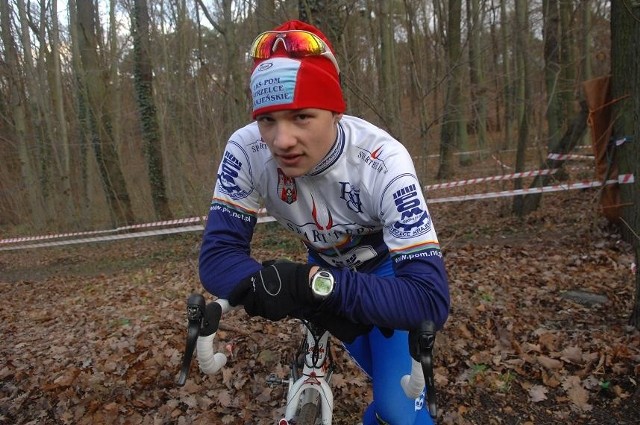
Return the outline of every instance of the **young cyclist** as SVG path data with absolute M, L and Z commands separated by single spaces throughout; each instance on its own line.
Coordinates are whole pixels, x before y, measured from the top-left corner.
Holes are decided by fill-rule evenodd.
M 387 423 L 395 425 L 432 423 L 421 399 L 408 400 L 399 384 L 402 376 L 409 373 L 411 360 L 408 349 L 407 330 L 417 328 L 422 320 L 431 319 L 440 329 L 447 319 L 450 303 L 447 278 L 436 233 L 410 154 L 400 143 L 384 131 L 363 120 L 346 114 L 337 63 L 330 43 L 320 29 L 299 21 L 290 21 L 257 36 L 250 50 L 254 61 L 250 83 L 255 121 L 233 133 L 222 156 L 200 254 L 199 274 L 204 287 L 215 296 L 228 299 L 232 305 L 242 305 L 248 314 L 276 321 L 289 316 L 310 320 L 342 340 L 353 359 L 372 379 L 373 401 L 362 418 L 365 425 Z M 308 264 L 273 261 L 261 264 L 250 256 L 250 245 L 260 206 L 308 247 Z

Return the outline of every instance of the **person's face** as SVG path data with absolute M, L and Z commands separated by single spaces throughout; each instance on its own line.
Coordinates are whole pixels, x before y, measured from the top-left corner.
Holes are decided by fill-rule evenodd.
M 288 177 L 298 177 L 304 175 L 310 171 L 326 156 L 336 139 L 337 135 L 337 124 L 343 115 L 326 110 L 311 108 L 294 110 L 284 110 L 262 114 L 256 117 L 261 137 L 267 145 L 279 166 Z

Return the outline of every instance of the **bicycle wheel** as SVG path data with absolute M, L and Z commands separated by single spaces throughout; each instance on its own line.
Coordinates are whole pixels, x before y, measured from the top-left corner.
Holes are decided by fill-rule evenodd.
M 299 425 L 315 425 L 316 421 L 319 411 L 319 403 L 308 402 L 301 407 L 296 424 Z

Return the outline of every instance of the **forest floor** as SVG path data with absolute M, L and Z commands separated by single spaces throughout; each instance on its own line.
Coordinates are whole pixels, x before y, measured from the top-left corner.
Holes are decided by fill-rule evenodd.
M 0 424 L 174 424 L 271 424 L 282 411 L 284 387 L 269 388 L 264 381 L 271 372 L 284 377 L 298 341 L 297 324 L 290 321 L 275 323 L 249 318 L 239 310 L 227 315 L 217 343 L 234 354 L 220 376 L 204 377 L 193 364 L 186 386 L 176 386 L 186 334 L 185 303 L 190 292 L 202 292 L 197 275 L 198 233 L 178 235 L 0 252 Z M 598 214 L 597 190 L 591 189 L 546 194 L 538 211 L 521 220 L 509 214 L 511 198 L 435 204 L 430 206 L 442 245 L 449 274 L 452 303 L 450 318 L 438 336 L 435 360 L 439 424 L 640 424 L 640 332 L 627 325 L 634 297 L 631 250 Z M 333 381 L 336 424 L 356 424 L 371 395 L 368 380 L 352 363 L 339 344 L 334 344 L 338 368 Z M 282 256 L 303 259 L 303 249 L 274 224 L 259 224 L 252 253 L 260 260 Z

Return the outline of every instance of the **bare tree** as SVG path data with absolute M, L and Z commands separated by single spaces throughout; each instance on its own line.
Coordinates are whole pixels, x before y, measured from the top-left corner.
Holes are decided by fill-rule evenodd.
M 402 127 L 399 114 L 400 106 L 398 81 L 397 72 L 397 62 L 395 52 L 393 15 L 389 1 L 377 2 L 377 18 L 379 27 L 380 41 L 378 75 L 380 91 L 379 102 L 382 106 L 381 111 L 385 120 L 385 127 L 397 138 L 402 140 Z
M 92 2 L 88 1 L 78 1 L 75 5 L 77 9 L 78 38 L 81 69 L 75 70 L 81 82 L 80 94 L 86 107 L 88 121 L 87 125 L 106 198 L 108 202 L 114 225 L 133 224 L 134 217 L 130 199 L 117 150 L 112 135 L 111 113 L 109 109 L 108 92 L 108 68 L 106 72 L 98 54 L 97 25 L 97 13 Z
M 57 0 L 52 0 L 51 5 L 51 17 L 52 29 L 50 41 L 51 47 L 51 82 L 51 91 L 52 103 L 54 107 L 56 120 L 55 133 L 57 141 L 61 146 L 61 151 L 58 156 L 61 156 L 60 177 L 60 185 L 62 189 L 62 202 L 64 206 L 62 210 L 66 212 L 64 216 L 65 226 L 76 221 L 76 211 L 71 182 L 71 155 L 66 114 L 64 105 L 62 80 L 60 58 L 60 42 Z
M 518 99 L 519 103 L 518 114 L 518 118 L 519 124 L 515 171 L 520 172 L 524 170 L 526 150 L 529 135 L 530 115 L 529 106 L 531 97 L 529 80 L 530 76 L 528 57 L 528 44 L 529 32 L 527 0 L 515 0 L 515 6 L 516 24 L 517 28 L 516 35 L 516 67 L 518 78 Z M 517 215 L 523 215 L 523 206 L 524 200 L 522 195 L 513 197 L 513 212 Z M 516 179 L 514 182 L 514 190 L 522 189 L 522 179 Z
M 515 104 L 514 99 L 514 85 L 512 73 L 511 57 L 514 50 L 512 45 L 509 42 L 510 35 L 506 1 L 499 1 L 500 15 L 500 46 L 503 80 L 502 85 L 503 111 L 503 140 L 502 149 L 508 149 L 513 145 L 511 132 L 514 119 Z
M 472 126 L 477 138 L 477 144 L 480 149 L 485 149 L 487 142 L 487 93 L 485 85 L 484 65 L 483 60 L 484 54 L 482 42 L 484 39 L 484 0 L 466 0 L 467 14 L 467 23 L 468 39 L 470 91 L 472 115 Z
M 461 95 L 462 66 L 460 62 L 462 54 L 461 41 L 461 0 L 448 0 L 448 12 L 446 45 L 447 85 L 443 118 L 441 129 L 440 152 L 440 159 L 437 179 L 449 179 L 453 174 L 452 161 L 454 148 L 460 146 L 463 133 L 462 128 Z M 466 135 L 466 128 L 464 134 Z
M 28 132 L 27 111 L 27 100 L 25 94 L 25 85 L 21 73 L 22 69 L 15 40 L 12 31 L 13 26 L 11 16 L 11 12 L 6 1 L 1 1 L 0 6 L 0 21 L 2 30 L 2 42 L 4 46 L 5 55 L 4 60 L 9 89 L 7 102 L 8 106 L 8 120 L 13 129 L 13 137 L 18 150 L 20 166 L 20 171 L 29 205 L 23 206 L 32 211 L 35 228 L 42 228 L 45 224 L 43 195 L 33 160 L 30 152 L 32 148 L 29 143 L 30 137 Z M 27 211 L 22 211 L 26 215 Z
M 635 183 L 620 185 L 621 206 L 622 216 L 620 220 L 622 233 L 625 239 L 630 242 L 634 250 L 636 267 L 635 280 L 635 298 L 629 324 L 640 330 L 640 275 L 638 271 L 640 262 L 640 67 L 640 4 L 632 2 L 611 1 L 611 56 L 612 78 L 611 97 L 616 101 L 613 106 L 613 121 L 612 140 L 626 141 L 620 145 L 616 156 L 620 173 L 634 175 Z
M 429 80 L 423 64 L 426 57 L 426 34 L 429 25 L 425 25 L 423 29 L 418 20 L 418 11 L 419 7 L 413 2 L 408 0 L 404 0 L 404 7 L 406 19 L 405 26 L 407 29 L 407 38 L 408 46 L 410 78 L 409 82 L 410 86 L 412 114 L 418 117 L 419 123 L 419 135 L 421 139 L 426 136 L 428 128 L 428 123 L 427 104 L 425 100 L 427 94 L 426 89 Z M 425 37 L 421 37 L 415 32 L 419 32 L 422 28 L 425 32 Z M 423 143 L 423 149 L 426 148 L 426 143 Z
M 160 131 L 153 94 L 153 68 L 151 62 L 149 32 L 149 16 L 146 0 L 135 0 L 132 18 L 132 26 L 134 53 L 134 64 L 135 86 L 144 142 L 144 149 L 147 162 L 147 168 L 151 190 L 151 194 L 155 212 L 160 219 L 165 220 L 172 218 L 165 187 L 162 156 L 159 148 L 161 141 Z
M 559 93 L 559 81 L 561 68 L 560 57 L 560 45 L 558 40 L 559 36 L 560 26 L 559 7 L 558 0 L 543 0 L 544 35 L 545 82 L 547 102 L 546 117 L 547 123 L 548 141 L 547 145 L 550 147 L 555 146 L 561 135 L 561 128 L 560 121 L 562 118 L 563 107 Z

